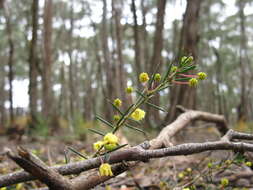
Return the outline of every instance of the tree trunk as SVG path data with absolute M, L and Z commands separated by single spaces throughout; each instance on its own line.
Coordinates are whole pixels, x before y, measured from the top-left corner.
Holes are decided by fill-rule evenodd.
M 105 0 L 103 0 L 103 7 L 102 26 L 102 31 L 101 29 L 102 35 L 101 33 L 102 41 L 102 47 L 104 62 L 104 68 L 106 79 L 106 95 L 105 99 L 107 98 L 111 100 L 113 99 L 113 94 L 114 90 L 113 81 L 114 81 L 112 75 L 113 77 L 111 62 L 110 64 L 110 59 L 108 43 L 108 38 L 107 19 L 107 1 Z M 112 109 L 111 105 L 105 102 L 105 110 L 104 112 L 107 120 L 112 118 Z
M 123 104 L 123 107 L 127 108 L 124 105 L 130 101 L 128 100 L 125 92 L 126 84 L 126 72 L 124 68 L 124 64 L 122 52 L 122 27 L 120 21 L 121 17 L 122 5 L 122 1 L 112 1 L 112 10 L 114 13 L 114 17 L 116 29 L 116 33 L 117 55 L 117 62 L 118 62 L 116 66 L 119 74 L 117 80 L 119 80 L 119 87 L 118 85 L 119 90 L 119 94 L 125 104 Z
M 202 1 L 200 0 L 187 0 L 187 5 L 185 13 L 183 19 L 183 24 L 181 32 L 181 37 L 179 45 L 179 50 L 178 55 L 176 61 L 179 61 L 179 58 L 183 55 L 191 55 L 194 57 L 195 63 L 196 65 L 197 61 L 197 47 L 199 39 L 198 32 L 198 25 L 200 6 Z M 165 118 L 165 123 L 173 121 L 176 117 L 176 105 L 182 105 L 187 108 L 191 109 L 195 109 L 196 105 L 196 89 L 191 87 L 182 85 L 179 86 L 179 85 L 172 88 L 172 94 L 170 94 L 170 108 L 169 112 Z
M 4 64 L 0 64 L 0 131 L 1 131 L 3 126 L 5 126 L 5 123 L 7 119 L 6 116 L 5 104 L 6 96 L 6 92 L 4 88 L 5 84 L 5 76 L 6 78 L 4 70 Z
M 246 79 L 247 75 L 246 70 L 247 64 L 246 66 L 247 58 L 247 42 L 245 30 L 245 16 L 244 12 L 245 4 L 246 4 L 243 0 L 239 0 L 238 4 L 239 8 L 240 26 L 240 55 L 239 59 L 240 71 L 240 84 L 241 88 L 240 97 L 240 102 L 238 106 L 238 121 L 243 121 L 245 122 L 248 118 L 248 102 L 246 84 Z
M 32 121 L 32 125 L 34 125 L 36 121 L 37 109 L 38 90 L 37 87 L 38 86 L 37 81 L 38 70 L 37 69 L 38 60 L 37 53 L 37 40 L 38 20 L 38 4 L 39 0 L 33 0 L 32 7 L 32 38 L 30 46 L 29 59 L 29 103 L 30 113 Z
M 158 1 L 157 2 L 157 6 L 156 25 L 155 34 L 154 38 L 153 47 L 153 53 L 149 67 L 149 71 L 150 75 L 154 73 L 155 72 L 159 72 L 160 69 L 162 64 L 162 57 L 161 55 L 163 47 L 163 38 L 164 20 L 166 4 L 166 0 L 160 0 Z M 155 123 L 159 122 L 160 120 L 159 110 L 148 107 L 147 108 L 147 121 L 149 124 L 153 124 L 149 122 L 151 121 L 155 121 Z M 154 104 L 159 106 L 160 102 L 159 94 L 157 94 L 154 98 L 149 101 Z
M 49 119 L 52 115 L 53 111 L 52 90 L 52 62 L 52 13 L 53 9 L 52 0 L 45 0 L 44 11 L 44 62 L 43 66 L 42 83 L 42 112 L 44 117 Z
M 14 44 L 12 34 L 11 18 L 11 15 L 9 7 L 8 7 L 6 3 L 4 6 L 4 14 L 6 22 L 6 30 L 8 41 L 9 48 L 8 63 L 8 75 L 9 89 L 9 93 L 8 98 L 10 105 L 9 109 L 10 121 L 13 122 L 14 118 L 13 98 L 13 81 L 14 77 L 13 64 L 14 48 Z
M 142 71 L 142 67 L 141 52 L 140 40 L 139 35 L 137 19 L 136 9 L 135 0 L 132 0 L 132 10 L 134 22 L 133 30 L 134 32 L 134 42 L 135 58 L 135 64 L 136 72 L 137 78 L 136 76 L 137 81 L 138 89 L 141 89 L 141 84 L 139 82 L 139 75 Z

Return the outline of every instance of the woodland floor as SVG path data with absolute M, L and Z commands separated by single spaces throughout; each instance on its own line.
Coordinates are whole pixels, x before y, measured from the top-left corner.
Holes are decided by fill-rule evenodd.
M 229 186 L 225 189 L 253 189 L 253 175 L 252 170 L 244 164 L 238 164 L 237 160 L 227 167 L 226 160 L 235 158 L 233 152 L 223 151 L 209 152 L 188 156 L 176 156 L 152 160 L 147 163 L 141 163 L 136 167 L 127 172 L 122 174 L 97 187 L 94 189 L 105 189 L 105 185 L 111 187 L 106 189 L 120 189 L 122 190 L 137 189 L 149 190 L 154 189 L 160 189 L 164 190 L 175 189 L 175 187 L 188 187 L 193 184 L 198 189 L 222 189 L 219 187 L 220 179 L 224 177 L 230 179 Z M 80 152 L 84 153 L 88 153 L 92 151 L 91 143 L 89 144 L 79 140 L 61 139 L 52 137 L 48 138 L 37 138 L 32 141 L 25 138 L 19 143 L 10 140 L 6 137 L 0 137 L 0 153 L 6 147 L 14 150 L 17 145 L 23 146 L 30 150 L 48 164 L 50 165 L 65 164 L 65 151 L 67 146 L 74 148 Z M 219 134 L 213 127 L 203 126 L 198 128 L 188 127 L 187 129 L 176 136 L 175 140 L 178 144 L 188 142 L 200 142 L 213 141 L 219 139 Z M 17 165 L 6 157 L 2 156 L 0 159 L 0 175 L 10 173 L 21 169 Z M 24 183 L 18 187 L 15 185 L 7 188 L 8 190 L 15 189 L 23 190 L 30 189 L 35 189 L 44 185 L 37 181 Z M 83 159 L 73 153 L 68 151 L 69 162 L 74 162 Z M 133 142 L 133 145 L 143 141 L 142 137 L 137 140 L 130 134 L 126 135 L 129 142 Z M 89 135 L 87 142 L 94 142 L 96 137 Z M 208 163 L 212 161 L 213 165 L 212 169 L 208 169 Z M 250 175 L 236 175 L 239 174 L 244 174 L 247 173 Z M 187 186 L 183 185 L 190 184 Z

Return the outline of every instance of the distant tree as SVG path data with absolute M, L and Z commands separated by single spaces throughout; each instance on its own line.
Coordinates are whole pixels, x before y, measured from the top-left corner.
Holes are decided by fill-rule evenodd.
M 42 72 L 42 112 L 45 118 L 49 118 L 52 116 L 53 112 L 53 102 L 52 81 L 52 63 L 53 65 L 52 58 L 52 53 L 53 55 L 52 48 L 52 29 L 53 7 L 52 0 L 45 0 L 44 11 L 44 29 L 43 36 L 44 40 L 43 51 L 44 54 Z
M 13 63 L 14 51 L 14 45 L 12 27 L 11 16 L 11 14 L 9 6 L 6 1 L 4 4 L 4 14 L 6 22 L 6 31 L 8 42 L 9 49 L 8 62 L 8 73 L 9 91 L 9 98 L 8 98 L 10 105 L 10 109 L 9 107 L 10 113 L 10 121 L 13 122 L 14 118 L 13 98 L 13 86 L 14 72 L 13 67 L 14 61 Z
M 191 54 L 194 58 L 195 63 L 197 63 L 198 51 L 198 45 L 199 39 L 198 26 L 199 14 L 200 10 L 201 0 L 187 0 L 187 4 L 185 13 L 183 19 L 183 25 L 181 31 L 181 37 L 179 45 L 179 51 L 177 57 L 177 61 L 182 55 L 186 54 L 187 55 Z M 165 122 L 170 122 L 175 119 L 176 115 L 176 106 L 178 105 L 182 105 L 190 109 L 195 109 L 196 105 L 196 89 L 192 88 L 188 86 L 180 85 L 176 87 L 175 88 L 173 92 L 170 96 L 170 110 L 165 119 Z
M 30 114 L 32 119 L 32 123 L 35 123 L 36 121 L 37 110 L 38 104 L 37 106 L 38 96 L 38 84 L 37 80 L 38 72 L 38 54 L 39 52 L 37 51 L 38 27 L 38 0 L 33 0 L 31 9 L 32 11 L 32 38 L 30 43 L 29 58 L 29 102 Z

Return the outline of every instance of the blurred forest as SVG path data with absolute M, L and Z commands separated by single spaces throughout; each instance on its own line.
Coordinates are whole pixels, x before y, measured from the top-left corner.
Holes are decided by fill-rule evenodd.
M 252 95 L 253 75 L 252 61 L 253 49 L 253 33 L 252 29 L 253 5 L 251 0 L 190 0 L 186 1 L 180 0 L 167 1 L 141 0 L 116 1 L 98 0 L 56 0 L 1 0 L 0 25 L 0 55 L 1 59 L 0 70 L 0 126 L 1 134 L 10 133 L 18 134 L 29 133 L 35 129 L 47 135 L 63 129 L 69 133 L 75 134 L 81 132 L 94 121 L 96 113 L 112 121 L 113 111 L 109 101 L 119 97 L 125 102 L 131 102 L 131 98 L 126 97 L 124 90 L 126 86 L 140 87 L 137 76 L 142 72 L 152 73 L 155 69 L 162 73 L 171 62 L 176 63 L 181 55 L 192 55 L 199 70 L 205 71 L 209 78 L 198 86 L 195 90 L 185 85 L 177 86 L 163 92 L 159 96 L 152 100 L 154 104 L 162 106 L 169 112 L 166 114 L 153 109 L 147 108 L 147 115 L 144 128 L 154 128 L 159 129 L 176 118 L 176 105 L 182 105 L 187 108 L 207 111 L 224 115 L 232 125 L 242 130 L 250 130 L 253 113 Z
M 112 190 L 147 189 L 175 190 L 218 189 L 228 190 L 253 187 L 253 144 L 241 140 L 253 140 L 253 112 L 253 0 L 88 0 L 0 0 L 0 99 L 0 190 L 48 189 L 45 184 L 51 189 L 51 181 L 48 182 L 36 172 L 36 164 L 32 165 L 31 173 L 25 163 L 34 159 L 33 155 L 40 157 L 46 164 L 36 158 L 39 168 L 44 168 L 47 173 L 56 175 L 58 185 L 64 185 L 62 181 L 70 184 L 67 189 L 75 190 L 92 188 L 103 189 L 112 184 Z M 168 75 L 172 72 L 171 65 L 180 65 L 183 56 L 192 56 L 197 67 L 197 72 L 201 71 L 207 73 L 207 78 L 195 88 L 188 85 L 175 85 L 165 89 L 154 96 L 149 90 L 156 85 L 155 80 L 143 85 L 139 80 L 139 73 L 146 72 L 150 77 L 159 72 L 171 85 Z M 105 162 L 110 171 L 114 171 L 115 176 L 100 176 L 95 168 L 100 168 Z M 72 188 L 76 179 L 81 183 L 87 181 L 85 188 Z M 108 125 L 113 132 L 104 133 L 96 129 Z M 136 119 L 131 115 L 141 106 L 142 115 Z M 121 111 L 112 102 L 117 98 L 122 100 Z M 77 175 L 85 171 L 91 176 L 79 180 Z M 127 94 L 125 89 L 130 86 L 134 88 L 134 93 Z M 104 139 L 109 135 L 114 140 L 111 144 Z M 132 123 L 142 126 L 128 130 Z M 195 72 L 189 69 L 185 73 L 192 76 Z M 144 106 L 138 102 L 134 105 L 136 97 L 140 97 L 140 101 Z M 16 172 L 21 166 L 27 173 L 20 171 Z M 182 76 L 183 70 L 174 73 Z M 127 126 L 118 132 L 119 126 Z M 30 150 L 20 148 L 14 149 L 19 145 Z M 154 105 L 165 110 L 154 109 Z M 109 145 L 115 145 L 110 149 L 105 147 Z M 72 175 L 64 179 L 62 175 Z M 143 94 L 137 91 L 144 88 Z M 119 111 L 118 120 L 114 117 Z M 201 154 L 184 156 L 202 152 Z M 114 181 L 107 182 L 111 177 Z M 98 134 L 103 136 L 98 140 Z M 126 171 L 122 176 L 116 176 Z M 30 179 L 40 179 L 35 182 Z M 129 123 L 124 122 L 129 118 Z M 52 171 L 51 166 L 56 166 Z M 18 154 L 15 158 L 15 150 Z M 153 107 L 147 105 L 152 103 Z

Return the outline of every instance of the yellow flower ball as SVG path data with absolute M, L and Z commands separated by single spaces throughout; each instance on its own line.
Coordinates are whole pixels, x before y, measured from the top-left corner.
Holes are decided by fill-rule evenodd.
M 229 182 L 230 181 L 226 178 L 222 178 L 221 181 L 221 185 L 224 187 L 228 186 Z
M 120 107 L 122 105 L 122 101 L 118 98 L 114 100 L 114 104 L 116 107 Z
M 189 86 L 192 87 L 196 87 L 198 83 L 198 80 L 195 78 L 191 78 L 189 81 Z
M 119 121 L 121 117 L 120 115 L 114 115 L 113 118 L 114 121 Z
M 142 83 L 146 82 L 150 79 L 149 78 L 148 74 L 143 72 L 143 74 L 142 72 L 139 76 L 139 81 Z
M 104 147 L 106 150 L 111 151 L 115 149 L 116 147 L 117 149 L 117 144 L 113 143 L 114 144 L 105 144 Z
M 104 143 L 107 144 L 118 144 L 118 137 L 111 133 L 107 133 L 104 137 L 103 140 L 104 138 Z
M 198 75 L 198 79 L 203 80 L 207 77 L 207 74 L 203 72 L 199 72 L 197 75 Z
M 101 176 L 113 176 L 112 170 L 111 169 L 111 165 L 107 163 L 103 163 L 105 164 L 101 164 L 99 168 L 100 177 Z
M 131 94 L 133 91 L 133 87 L 129 86 L 125 89 L 126 93 Z
M 181 179 L 185 177 L 184 173 L 182 172 L 181 171 L 178 175 L 178 178 Z
M 178 69 L 178 67 L 177 66 L 173 66 L 171 69 L 172 72 L 176 72 Z
M 154 77 L 154 79 L 157 83 L 158 82 L 161 80 L 161 75 L 158 73 L 156 73 Z
M 246 166 L 251 167 L 252 166 L 252 162 L 249 161 L 245 163 Z
M 23 184 L 22 183 L 18 183 L 16 186 L 16 190 L 21 190 L 23 188 Z
M 131 115 L 131 116 L 133 119 L 138 121 L 143 119 L 144 118 L 146 113 L 144 112 L 146 111 L 141 110 L 143 109 L 137 108 Z
M 97 142 L 93 144 L 93 149 L 97 151 L 104 145 L 104 142 L 102 141 L 97 141 Z

